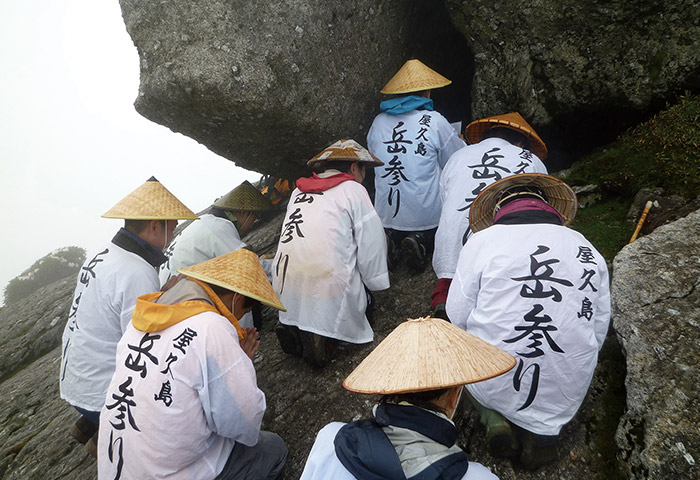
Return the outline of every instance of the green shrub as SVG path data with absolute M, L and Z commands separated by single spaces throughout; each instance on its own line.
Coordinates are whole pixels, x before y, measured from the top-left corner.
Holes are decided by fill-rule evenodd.
M 76 273 L 80 268 L 85 259 L 86 251 L 79 247 L 72 246 L 63 248 L 53 251 L 36 262 L 19 276 L 11 280 L 5 288 L 4 297 L 5 304 L 13 303 L 26 297 L 37 290 L 58 280 Z

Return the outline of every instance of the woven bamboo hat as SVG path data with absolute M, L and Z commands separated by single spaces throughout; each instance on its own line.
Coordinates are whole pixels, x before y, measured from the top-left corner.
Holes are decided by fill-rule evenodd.
M 469 215 L 469 224 L 473 232 L 477 232 L 492 225 L 494 219 L 496 206 L 505 192 L 514 187 L 521 186 L 536 186 L 545 193 L 547 203 L 559 212 L 565 225 L 570 225 L 576 215 L 578 204 L 576 195 L 572 188 L 562 180 L 549 175 L 537 173 L 523 173 L 504 178 L 490 185 L 481 192 L 472 204 Z
M 236 292 L 279 310 L 286 311 L 279 298 L 273 289 L 261 266 L 256 254 L 244 248 L 231 252 L 189 267 L 178 269 L 178 273 L 182 273 L 186 276 Z
M 199 217 L 184 205 L 153 176 L 149 180 L 125 197 L 101 217 L 106 218 L 138 220 L 175 220 L 198 219 Z
M 394 330 L 377 346 L 343 382 L 343 386 L 350 391 L 372 394 L 387 394 L 417 392 L 457 386 L 482 381 L 502 374 L 514 367 L 516 363 L 514 357 L 494 346 L 442 319 L 427 317 L 428 318 L 409 319 Z
M 530 144 L 530 150 L 542 160 L 546 159 L 547 155 L 547 148 L 545 144 L 535 131 L 518 112 L 513 112 L 505 114 L 489 117 L 471 122 L 465 129 L 465 136 L 469 144 L 479 143 L 482 140 L 486 131 L 492 128 L 499 127 L 503 127 L 512 129 L 524 134 L 529 138 Z
M 308 166 L 313 167 L 323 162 L 338 161 L 363 162 L 372 167 L 377 167 L 385 164 L 354 140 L 350 139 L 343 139 L 334 143 L 315 156 L 307 162 Z
M 262 211 L 271 210 L 274 208 L 271 202 L 248 181 L 244 182 L 214 202 L 213 206 L 223 210 L 234 211 Z
M 399 94 L 440 88 L 453 83 L 415 58 L 407 61 L 401 68 L 389 81 L 379 93 L 386 94 Z

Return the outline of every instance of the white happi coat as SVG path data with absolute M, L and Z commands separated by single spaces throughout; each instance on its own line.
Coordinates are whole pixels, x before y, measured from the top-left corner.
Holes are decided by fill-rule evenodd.
M 250 359 L 239 346 L 237 332 L 226 318 L 214 312 L 202 312 L 161 331 L 148 334 L 129 326 L 117 349 L 117 368 L 108 390 L 105 405 L 101 412 L 98 442 L 98 479 L 113 479 L 121 467 L 121 478 L 129 479 L 210 480 L 220 473 L 237 442 L 250 446 L 257 444 L 261 423 L 266 406 L 265 395 L 257 386 L 255 369 Z
M 467 385 L 469 391 L 479 403 L 502 414 L 510 421 L 529 431 L 543 435 L 555 435 L 574 416 L 585 396 L 597 364 L 597 356 L 606 336 L 610 315 L 609 279 L 605 258 L 579 233 L 564 226 L 547 224 L 501 225 L 496 224 L 473 235 L 461 251 L 455 276 L 447 296 L 446 311 L 452 323 L 513 355 L 517 361 L 516 367 L 504 375 L 485 381 Z
M 465 146 L 455 130 L 441 114 L 435 111 L 423 110 L 415 110 L 397 115 L 381 113 L 376 117 L 369 131 L 367 139 L 368 150 L 384 162 L 383 166 L 375 168 L 375 206 L 384 227 L 404 231 L 421 231 L 437 227 L 440 216 L 441 202 L 439 192 L 439 179 L 441 170 L 453 153 Z
M 335 452 L 334 439 L 338 432 L 345 424 L 338 422 L 334 422 L 327 425 L 319 431 L 301 476 L 299 480 L 356 480 L 354 476 L 345 468 L 338 458 Z M 469 466 L 465 474 L 461 480 L 498 480 L 497 476 L 491 473 L 489 469 L 476 462 L 469 462 Z
M 108 386 L 114 371 L 116 346 L 130 321 L 138 296 L 160 290 L 160 286 L 157 273 L 153 266 L 136 254 L 127 251 L 110 242 L 103 248 L 91 253 L 79 272 L 73 301 L 62 339 L 62 361 L 60 375 L 60 396 L 74 406 L 97 412 L 102 408 Z
M 538 157 L 528 150 L 515 146 L 500 138 L 488 138 L 476 144 L 466 146 L 451 156 L 440 177 L 440 192 L 442 207 L 438 229 L 435 238 L 435 248 L 432 260 L 433 268 L 438 278 L 453 278 L 459 254 L 469 232 L 469 214 L 471 205 L 479 193 L 489 185 L 500 179 L 519 173 L 548 173 L 546 167 Z
M 273 285 L 287 311 L 279 313 L 280 323 L 296 326 L 302 330 L 352 343 L 365 343 L 373 340 L 373 332 L 365 315 L 367 300 L 364 286 L 371 290 L 382 290 L 390 287 L 386 257 L 387 247 L 382 225 L 364 187 L 355 181 L 345 181 L 321 193 L 303 193 L 297 187 L 290 198 L 277 252 L 272 267 Z
M 168 259 L 160 268 L 159 277 L 162 285 L 181 268 L 188 267 L 247 246 L 241 239 L 235 226 L 230 220 L 210 214 L 203 214 L 180 232 L 171 242 L 164 252 Z
M 209 214 L 202 214 L 199 220 L 194 221 L 181 231 L 171 242 L 164 252 L 168 259 L 160 268 L 159 275 L 161 287 L 165 284 L 170 277 L 177 274 L 178 269 L 188 267 L 247 246 L 240 238 L 239 233 L 233 223 L 229 220 Z M 253 327 L 253 314 L 249 311 L 238 321 L 243 328 Z

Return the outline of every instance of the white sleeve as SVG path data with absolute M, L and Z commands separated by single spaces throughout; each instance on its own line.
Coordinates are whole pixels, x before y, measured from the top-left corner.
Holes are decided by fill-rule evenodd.
M 450 285 L 446 302 L 446 312 L 452 323 L 465 330 L 467 329 L 467 321 L 476 305 L 480 282 L 480 273 L 474 271 L 474 257 L 477 253 L 474 247 L 474 243 L 467 242 L 461 251 L 453 280 Z
M 130 323 L 131 319 L 136 303 L 138 297 L 145 294 L 159 291 L 160 287 L 160 282 L 156 270 L 152 268 L 145 274 L 142 272 L 136 272 L 118 285 L 118 290 L 117 294 L 121 297 L 120 299 L 121 309 L 119 313 L 121 333 L 123 334 Z
M 357 263 L 362 281 L 368 289 L 373 291 L 386 289 L 390 287 L 387 263 L 387 247 L 385 234 L 382 223 L 366 193 L 365 198 L 361 198 L 360 204 L 353 210 L 353 214 L 359 217 L 353 224 L 353 231 L 357 247 Z
M 338 432 L 345 424 L 338 422 L 334 422 L 327 425 L 320 430 L 312 447 L 301 475 L 300 480 L 336 480 L 355 479 L 342 465 L 335 454 L 334 439 Z
M 226 325 L 221 327 L 211 328 L 207 331 L 206 348 L 206 368 L 208 381 L 199 394 L 207 421 L 212 429 L 219 435 L 229 438 L 251 447 L 257 443 L 261 424 L 266 405 L 264 393 L 257 386 L 256 374 L 252 362 L 239 346 L 237 334 L 233 326 Z
M 469 462 L 469 466 L 467 472 L 463 478 L 463 480 L 499 480 L 499 478 L 494 474 L 486 467 L 478 463 L 474 462 Z
M 457 151 L 466 146 L 465 142 L 460 138 L 455 130 L 447 121 L 444 117 L 440 116 L 440 121 L 438 127 L 440 138 L 440 147 L 438 151 L 438 162 L 441 168 L 444 168 L 451 156 Z

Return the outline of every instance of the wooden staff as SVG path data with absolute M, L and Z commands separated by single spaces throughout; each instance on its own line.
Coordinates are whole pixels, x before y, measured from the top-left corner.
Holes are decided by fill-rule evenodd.
M 636 239 L 649 212 L 652 206 L 653 202 L 651 200 L 646 202 L 646 204 L 639 221 L 633 234 L 629 242 L 629 243 L 633 243 Z

